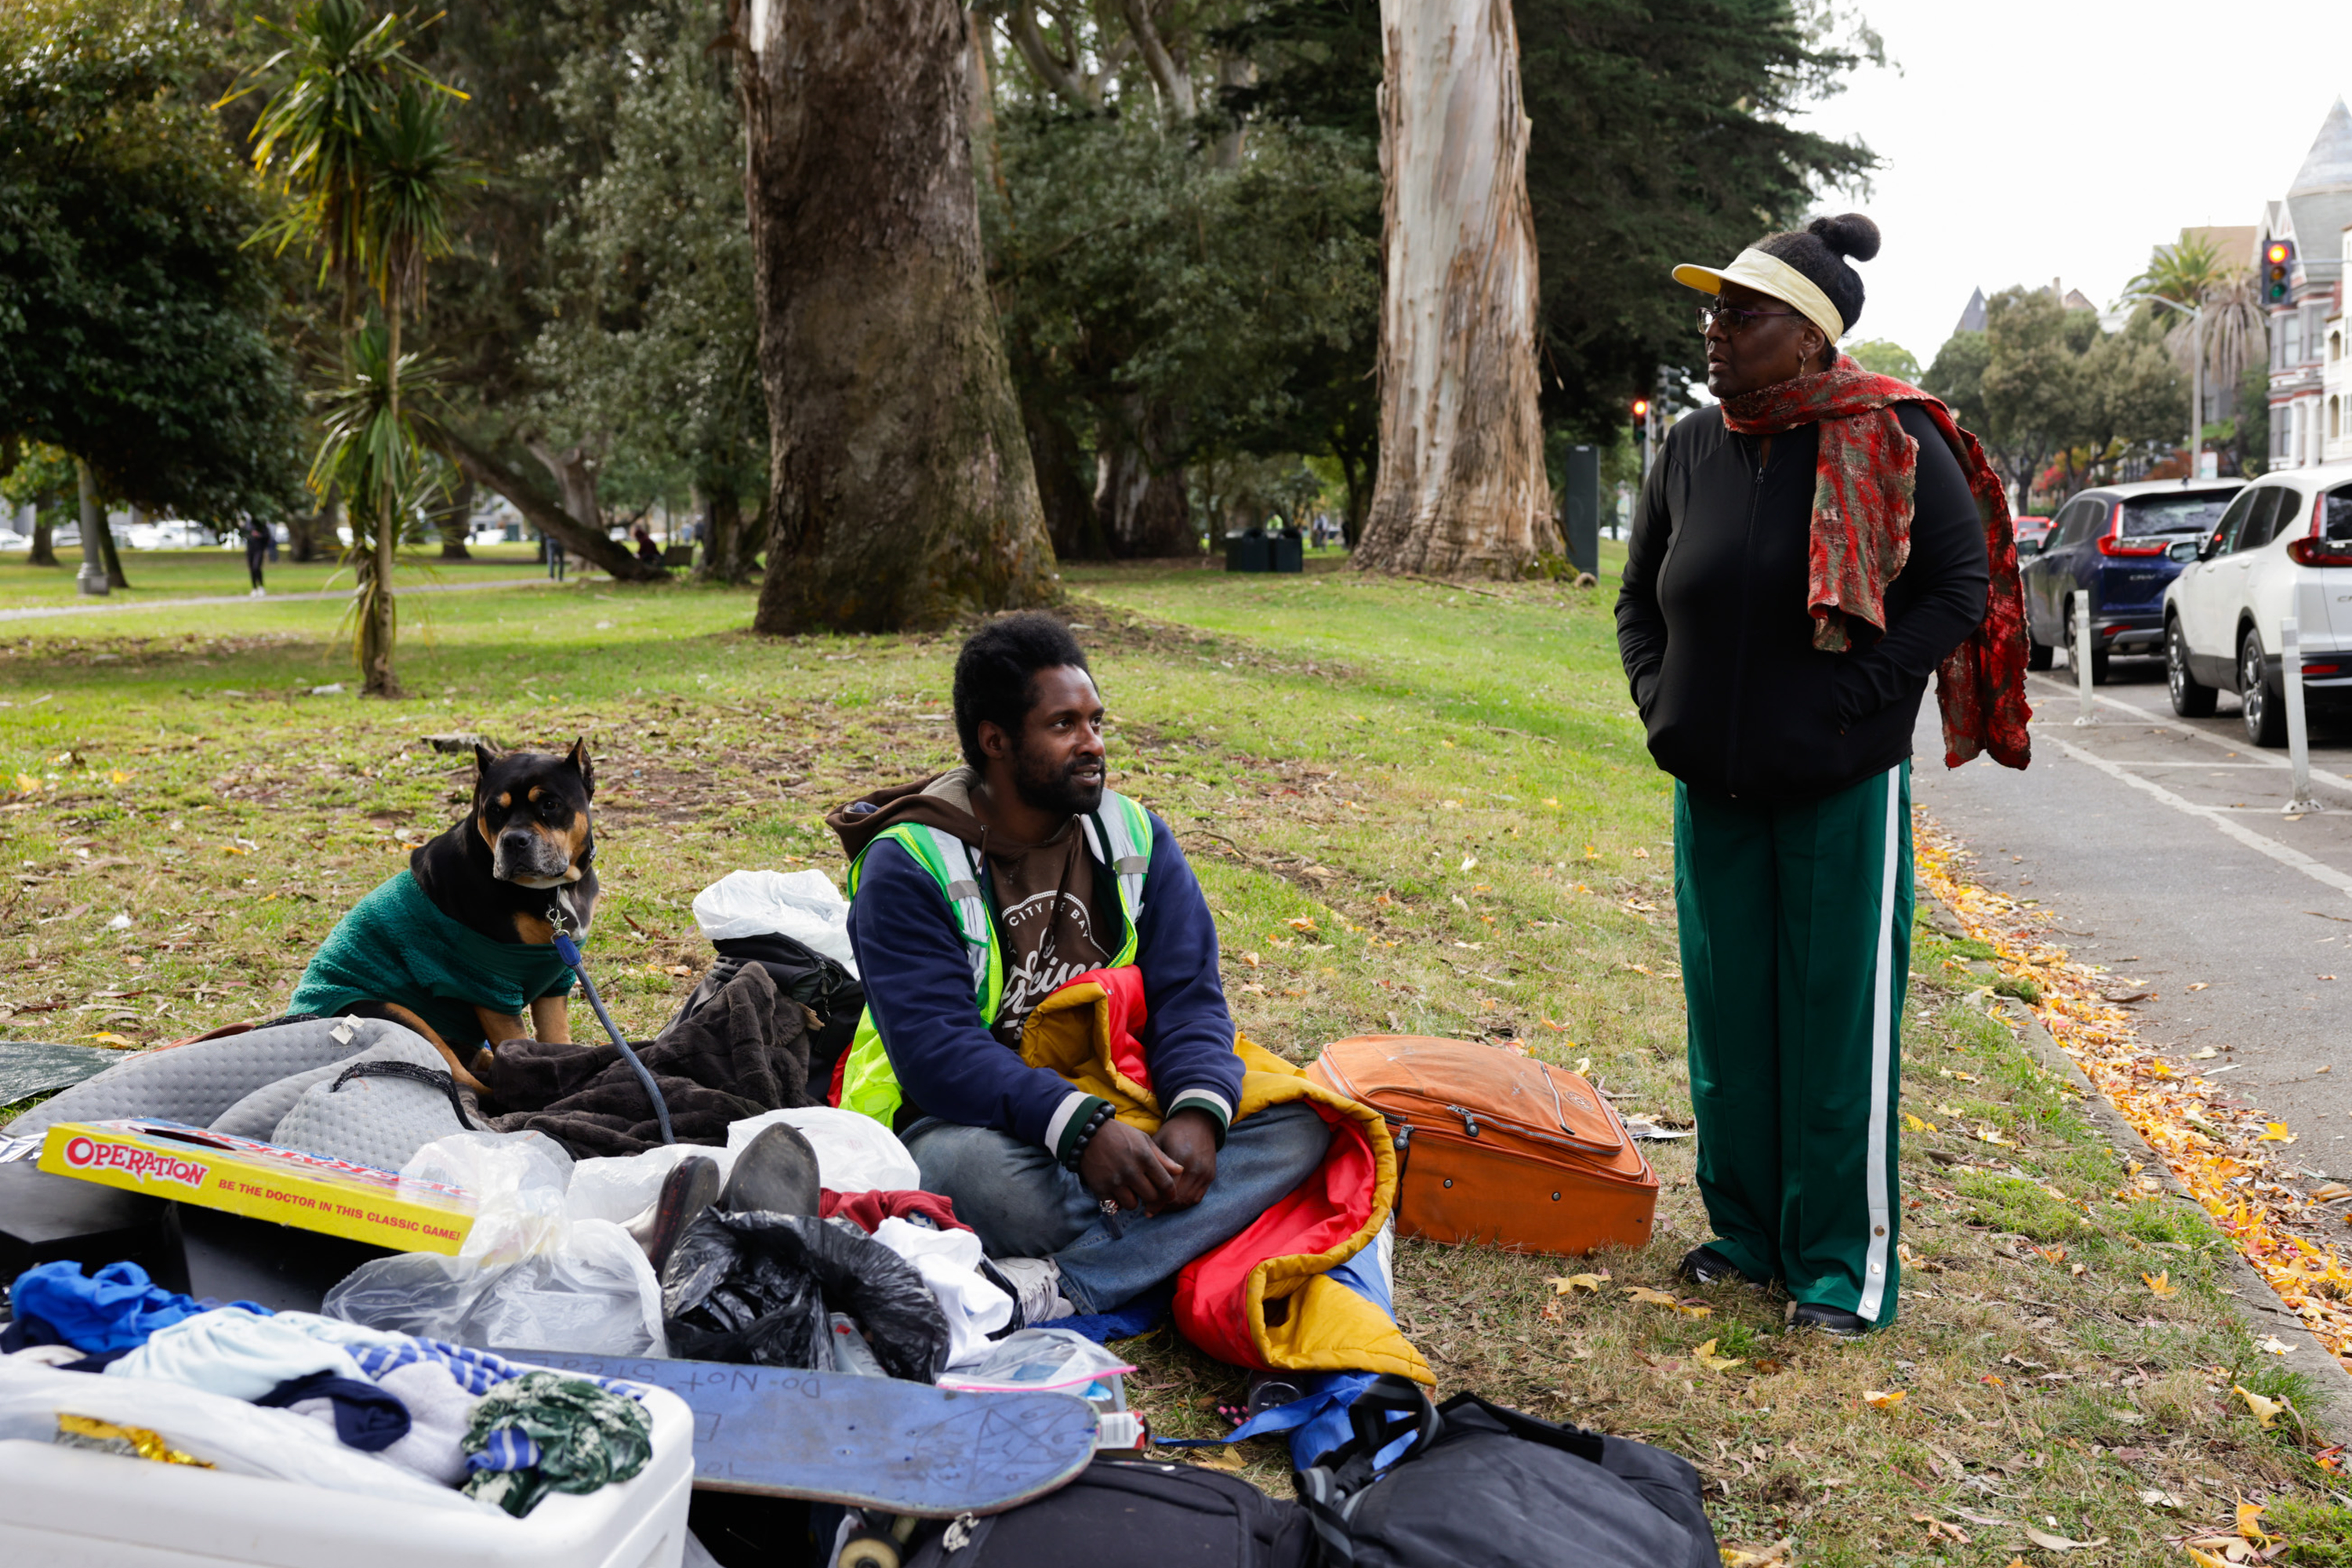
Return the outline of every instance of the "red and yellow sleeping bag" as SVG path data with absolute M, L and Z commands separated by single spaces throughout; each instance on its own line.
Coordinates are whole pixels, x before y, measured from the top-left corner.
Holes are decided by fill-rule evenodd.
M 1379 1306 L 1326 1275 L 1371 1243 L 1391 1215 L 1399 1180 L 1394 1151 L 1380 1113 L 1306 1078 L 1298 1068 L 1237 1036 L 1234 1047 L 1244 1068 L 1236 1121 L 1272 1105 L 1305 1100 L 1335 1131 L 1323 1165 L 1245 1230 L 1186 1266 L 1178 1277 L 1172 1310 L 1180 1331 L 1197 1346 L 1223 1361 L 1263 1370 L 1392 1373 L 1429 1384 L 1435 1381 L 1425 1362 Z M 1146 1016 L 1140 973 L 1131 965 L 1078 974 L 1037 1005 L 1023 1027 L 1023 1058 L 1112 1102 L 1119 1120 L 1152 1134 L 1161 1123 L 1138 1032 Z

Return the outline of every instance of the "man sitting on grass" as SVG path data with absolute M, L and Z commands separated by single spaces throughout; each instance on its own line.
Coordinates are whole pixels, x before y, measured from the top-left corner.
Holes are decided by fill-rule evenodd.
M 1236 1121 L 1244 1070 L 1219 979 L 1217 933 L 1198 883 L 1165 822 L 1106 786 L 1103 706 L 1083 650 L 1061 622 L 1039 613 L 996 619 L 966 641 L 956 664 L 952 705 L 965 767 L 864 796 L 828 818 L 854 861 L 849 930 L 869 1004 L 845 1067 L 840 1102 L 894 1125 L 919 1163 L 926 1188 L 947 1194 L 1019 1294 L 1024 1322 L 1110 1310 L 1167 1281 L 1197 1257 L 1240 1233 L 1320 1164 L 1331 1131 L 1306 1103 L 1273 1105 Z M 1076 974 L 1131 964 L 1139 970 L 1148 1018 L 1139 1038 L 1163 1123 L 1155 1136 L 1111 1118 L 1110 1103 L 1022 1058 L 1022 1026 L 1038 1003 Z

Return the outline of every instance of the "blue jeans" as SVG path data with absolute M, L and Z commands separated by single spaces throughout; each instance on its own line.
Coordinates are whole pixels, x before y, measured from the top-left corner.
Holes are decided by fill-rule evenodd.
M 1332 1136 L 1330 1128 L 1306 1103 L 1272 1106 L 1234 1122 L 1218 1156 L 1215 1176 L 1198 1205 L 1153 1215 L 1122 1212 L 1115 1235 L 1095 1196 L 1045 1149 L 992 1130 L 926 1118 L 909 1129 L 903 1140 L 919 1165 L 925 1189 L 949 1195 L 960 1218 L 975 1229 L 991 1257 L 1051 1258 L 1062 1269 L 1061 1289 L 1081 1314 L 1109 1311 L 1170 1280 L 1192 1260 L 1241 1232 L 1321 1165 Z

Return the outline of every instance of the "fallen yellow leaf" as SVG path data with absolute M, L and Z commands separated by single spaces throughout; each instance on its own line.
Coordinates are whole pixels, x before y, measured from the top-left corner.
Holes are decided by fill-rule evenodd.
M 1744 1363 L 1743 1358 L 1727 1358 L 1717 1354 L 1717 1339 L 1710 1339 L 1692 1351 L 1693 1358 L 1708 1371 L 1721 1373 Z
M 2168 1269 L 2152 1275 L 2143 1271 L 2141 1278 L 2147 1288 L 2156 1297 L 2170 1299 L 2178 1294 L 2178 1288 L 2168 1282 Z
M 2255 1394 L 2241 1385 L 2233 1385 L 2233 1390 L 2242 1399 L 2264 1430 L 2273 1429 L 2278 1416 L 2284 1409 L 2284 1404 Z
M 1862 1396 L 1864 1403 L 1873 1407 L 1886 1410 L 1899 1410 L 1906 1397 L 1906 1391 L 1877 1391 L 1864 1390 Z
M 2273 1538 L 2260 1528 L 2260 1517 L 2263 1510 L 2263 1505 L 2241 1500 L 2236 1506 L 2235 1516 L 2238 1531 L 2242 1538 L 2258 1550 L 2268 1547 Z
M 1903 1121 L 1906 1130 L 1914 1132 L 1933 1131 L 1937 1131 L 1937 1125 L 1927 1121 L 1916 1115 L 1906 1111 L 1903 1113 Z
M 2034 1544 L 2048 1551 L 2063 1552 L 2089 1549 L 2107 1544 L 2108 1538 L 2102 1537 L 2087 1541 L 2076 1541 L 2026 1526 L 2024 1532 Z
M 1718 1546 L 1719 1556 L 1724 1568 L 1787 1568 L 1789 1554 L 1793 1545 L 1793 1539 L 1785 1539 L 1756 1551 L 1727 1546 Z
M 1596 1273 L 1584 1273 L 1563 1277 L 1551 1277 L 1546 1281 L 1554 1287 L 1556 1295 L 1567 1295 L 1580 1290 L 1597 1294 L 1601 1285 L 1611 1278 L 1607 1270 L 1602 1270 Z
M 2197 1544 L 2184 1543 L 2183 1549 L 2193 1563 L 2197 1564 L 2199 1568 L 2237 1568 L 2226 1559 L 2202 1549 Z
M 2189 1059 L 2196 1060 L 2211 1059 L 2221 1054 L 2215 1047 L 2206 1047 L 2189 1054 Z
M 2265 1124 L 2266 1130 L 2261 1136 L 2258 1142 L 2275 1142 L 2288 1143 L 2297 1141 L 2285 1123 L 2272 1121 Z
M 2187 989 L 2192 992 L 2198 992 L 2209 988 L 2209 983 L 2191 983 Z
M 1623 1293 L 1636 1303 L 1674 1307 L 1679 1305 L 1675 1298 L 1669 1294 L 1648 1288 L 1636 1286 L 1623 1287 Z

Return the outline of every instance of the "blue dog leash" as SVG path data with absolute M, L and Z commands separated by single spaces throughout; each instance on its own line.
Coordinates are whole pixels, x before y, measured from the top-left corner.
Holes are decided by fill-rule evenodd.
M 560 898 L 551 907 L 549 919 L 554 927 L 554 945 L 559 958 L 572 970 L 600 1022 L 641 1083 L 655 1109 L 663 1144 L 669 1145 L 676 1143 L 667 1103 L 652 1074 L 632 1048 L 611 1016 L 583 964 L 583 955 L 571 932 L 570 912 Z

